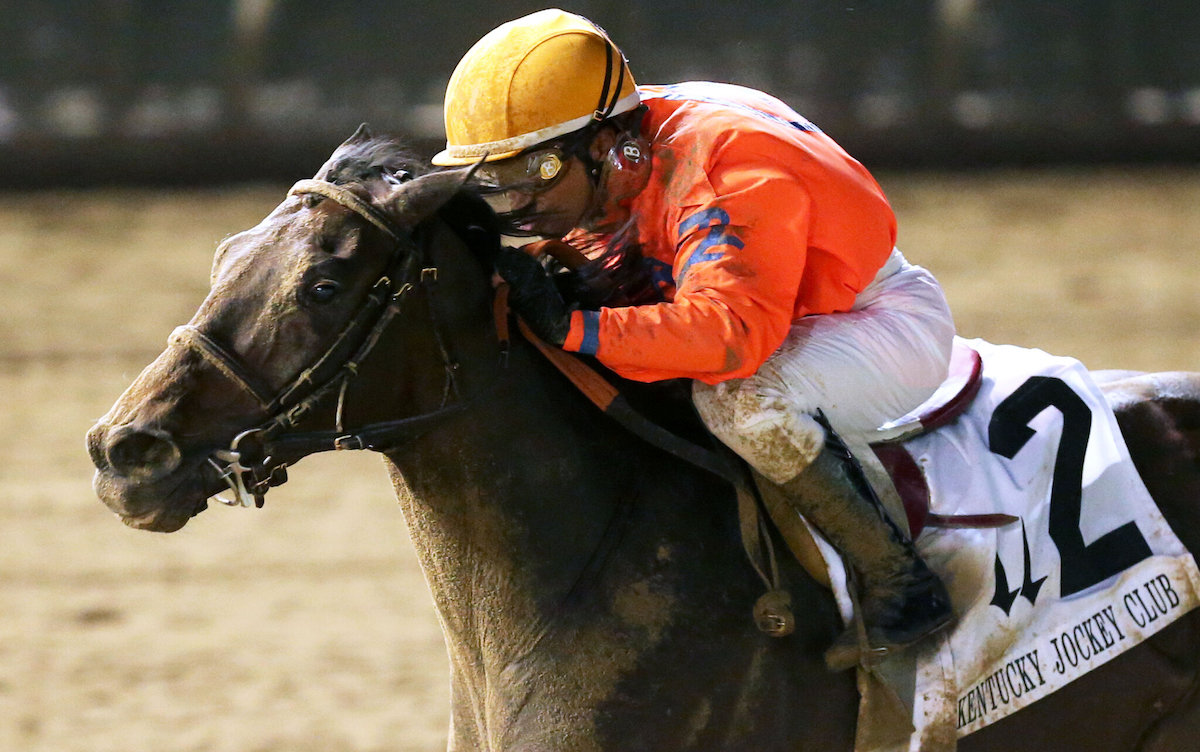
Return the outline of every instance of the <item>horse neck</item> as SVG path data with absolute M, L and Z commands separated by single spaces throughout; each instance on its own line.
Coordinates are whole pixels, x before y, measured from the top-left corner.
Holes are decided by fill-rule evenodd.
M 481 641 L 479 615 L 532 625 L 540 621 L 535 601 L 567 597 L 613 516 L 612 498 L 632 484 L 611 466 L 632 467 L 630 442 L 597 440 L 613 434 L 601 415 L 562 380 L 531 346 L 518 338 L 508 359 L 502 359 L 492 309 L 492 291 L 486 273 L 463 246 L 442 228 L 429 240 L 430 261 L 439 268 L 437 286 L 418 291 L 381 341 L 372 373 L 363 375 L 377 387 L 356 402 L 373 406 L 353 416 L 355 422 L 389 420 L 433 412 L 441 407 L 447 381 L 441 352 L 443 345 L 456 366 L 452 372 L 458 394 L 448 400 L 466 409 L 446 413 L 428 432 L 388 453 L 400 501 L 447 630 L 473 642 Z
M 506 366 L 501 360 L 491 313 L 491 290 L 477 263 L 446 243 L 432 319 L 408 319 L 382 347 L 391 359 L 388 371 L 393 393 L 382 419 L 427 411 L 441 381 L 432 323 L 440 322 L 455 360 L 465 409 L 448 416 L 422 437 L 388 452 L 393 480 L 444 629 L 454 676 L 456 713 L 474 719 L 489 696 L 502 708 L 521 708 L 537 682 L 518 680 L 525 675 L 602 675 L 613 681 L 657 660 L 674 661 L 693 650 L 721 645 L 731 672 L 753 671 L 771 643 L 754 629 L 750 610 L 764 590 L 740 551 L 735 501 L 730 490 L 706 473 L 655 451 L 617 426 L 572 387 L 530 344 L 516 337 Z M 804 622 L 789 651 L 826 643 L 838 626 L 834 602 L 791 562 L 783 561 L 784 574 Z M 818 656 L 800 657 L 776 678 L 783 685 L 794 681 L 797 670 L 825 676 Z M 587 692 L 542 697 L 556 707 L 582 702 Z M 511 720 L 499 709 L 488 724 L 502 727 Z M 405 384 L 412 380 L 426 385 L 416 390 Z

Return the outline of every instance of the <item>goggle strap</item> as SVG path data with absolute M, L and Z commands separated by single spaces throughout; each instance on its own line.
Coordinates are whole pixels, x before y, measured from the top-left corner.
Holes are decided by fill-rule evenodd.
M 611 85 L 612 71 L 612 60 L 613 54 L 611 44 L 606 44 L 605 50 L 606 52 L 605 75 L 600 94 L 599 101 L 593 115 L 593 122 L 599 122 L 607 117 L 606 106 L 609 96 L 609 90 Z
M 593 121 L 598 123 L 608 118 L 615 108 L 620 96 L 626 65 L 624 56 L 618 52 L 605 31 L 597 25 L 593 24 L 606 42 L 606 53 L 605 76 L 597 106 L 593 114 Z M 617 72 L 614 88 L 613 63 L 614 54 L 617 58 Z

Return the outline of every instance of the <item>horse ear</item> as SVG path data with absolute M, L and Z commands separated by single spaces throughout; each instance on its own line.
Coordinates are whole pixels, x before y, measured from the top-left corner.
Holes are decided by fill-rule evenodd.
M 461 190 L 474 171 L 473 167 L 433 172 L 405 182 L 397 186 L 379 202 L 382 209 L 400 227 L 413 227 L 431 215 L 457 193 Z
M 334 165 L 335 159 L 339 152 L 348 147 L 371 140 L 374 136 L 366 123 L 362 123 L 358 127 L 355 132 L 340 145 L 331 155 L 314 176 L 314 179 L 322 180 L 327 178 Z

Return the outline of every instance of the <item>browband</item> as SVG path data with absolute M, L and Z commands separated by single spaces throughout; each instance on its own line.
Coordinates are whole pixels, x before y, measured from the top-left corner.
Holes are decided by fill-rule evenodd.
M 344 187 L 326 181 L 311 179 L 304 179 L 295 183 L 289 191 L 287 195 L 317 194 L 333 200 L 350 209 L 381 230 L 395 241 L 400 241 L 400 235 L 386 216 L 372 205 Z

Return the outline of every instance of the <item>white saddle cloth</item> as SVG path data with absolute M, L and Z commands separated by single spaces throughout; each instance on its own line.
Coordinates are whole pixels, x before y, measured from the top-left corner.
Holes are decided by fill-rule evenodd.
M 1080 362 L 1033 350 L 972 340 L 968 343 L 983 357 L 983 384 L 971 407 L 954 423 L 905 443 L 929 481 L 932 512 L 949 515 L 1004 512 L 1020 518 L 1020 523 L 996 529 L 929 529 L 918 539 L 918 550 L 947 583 L 958 617 L 955 628 L 885 662 L 878 672 L 911 712 L 915 730 L 906 738 L 881 742 L 879 733 L 862 733 L 872 723 L 872 707 L 861 708 L 858 752 L 950 750 L 959 739 L 1046 696 L 1150 637 L 1200 603 L 1200 569 L 1161 515 L 1134 468 L 1112 412 L 1097 385 Z M 845 585 L 841 567 L 836 564 L 830 580 Z M 838 602 L 849 602 L 843 590 Z

